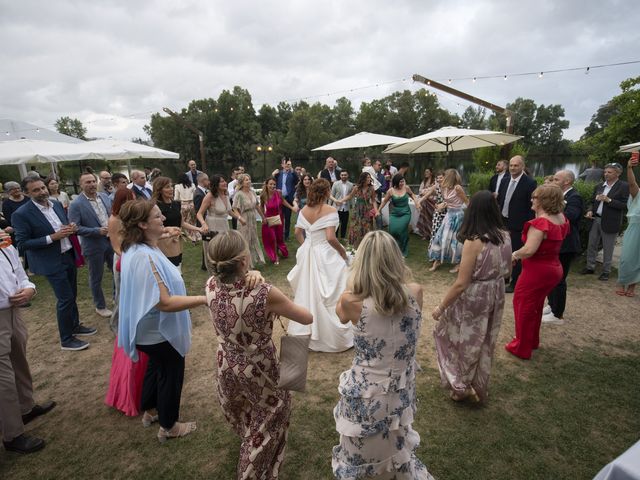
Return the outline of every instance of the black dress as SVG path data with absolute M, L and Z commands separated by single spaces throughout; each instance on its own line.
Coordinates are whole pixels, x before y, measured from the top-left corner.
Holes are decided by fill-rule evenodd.
M 159 200 L 157 204 L 162 214 L 165 218 L 164 222 L 164 226 L 169 227 L 176 227 L 180 228 L 182 224 L 181 205 L 179 201 L 172 201 L 168 204 Z M 182 253 L 173 257 L 167 257 L 174 265 L 179 266 L 182 260 Z

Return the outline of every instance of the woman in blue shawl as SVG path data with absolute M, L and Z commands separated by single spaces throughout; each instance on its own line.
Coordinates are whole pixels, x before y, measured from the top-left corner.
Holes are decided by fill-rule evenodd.
M 119 314 L 118 343 L 132 360 L 137 361 L 137 349 L 149 355 L 149 361 L 143 384 L 141 407 L 145 412 L 143 424 L 148 425 L 157 418 L 148 412 L 157 410 L 160 427 L 157 437 L 160 442 L 187 435 L 196 429 L 196 422 L 178 422 L 185 363 L 184 358 L 191 346 L 191 321 L 188 309 L 207 304 L 205 296 L 187 296 L 184 282 L 178 270 L 157 247 L 157 243 L 164 233 L 163 216 L 156 204 L 143 200 L 125 202 L 120 211 L 120 218 L 123 224 L 122 235 L 121 280 Z

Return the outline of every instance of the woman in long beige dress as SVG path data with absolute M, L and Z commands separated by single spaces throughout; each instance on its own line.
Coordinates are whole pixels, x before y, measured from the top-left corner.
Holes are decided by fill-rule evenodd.
M 249 247 L 251 258 L 251 269 L 258 264 L 264 264 L 265 260 L 257 232 L 257 225 L 256 216 L 259 215 L 264 223 L 264 217 L 258 206 L 258 199 L 251 186 L 251 177 L 247 174 L 242 174 L 237 177 L 237 185 L 233 203 L 233 210 L 244 220 L 238 224 L 238 230 L 243 236 Z
M 183 173 L 178 178 L 178 182 L 174 188 L 174 200 L 180 202 L 181 209 L 181 213 L 183 221 L 191 225 L 195 225 L 195 219 L 196 213 L 194 207 L 193 197 L 196 186 L 190 181 L 188 176 Z M 187 230 L 186 233 L 193 242 L 200 240 L 201 236 L 199 232 L 195 231 Z
M 216 234 L 225 232 L 229 230 L 228 216 L 230 215 L 238 220 L 240 225 L 244 225 L 244 219 L 236 212 L 232 208 L 228 193 L 228 185 L 225 179 L 222 175 L 216 174 L 210 178 L 210 189 L 204 198 L 200 208 L 196 215 L 197 219 L 202 226 L 203 234 L 203 244 L 205 263 L 209 274 L 213 275 L 208 254 L 208 243 Z

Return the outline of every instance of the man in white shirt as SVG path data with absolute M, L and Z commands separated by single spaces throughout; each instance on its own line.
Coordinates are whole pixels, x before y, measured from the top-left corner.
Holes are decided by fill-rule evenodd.
M 132 183 L 130 185 L 131 190 L 133 191 L 137 199 L 142 199 L 149 200 L 152 195 L 152 188 L 148 183 L 144 172 L 139 170 L 133 170 L 131 173 L 131 179 Z
M 618 163 L 610 163 L 605 166 L 604 172 L 605 182 L 596 186 L 589 206 L 585 216 L 592 221 L 588 241 L 586 266 L 580 274 L 593 274 L 595 270 L 597 253 L 601 243 L 603 250 L 603 263 L 602 272 L 598 279 L 606 282 L 609 278 L 616 238 L 622 226 L 623 214 L 626 208 L 629 195 L 629 187 L 628 183 L 619 179 L 622 172 L 622 166 Z
M 504 160 L 500 160 L 496 163 L 495 170 L 495 175 L 492 176 L 489 183 L 489 190 L 495 195 L 493 196 L 497 198 L 502 180 L 508 172 L 508 163 Z
M 231 174 L 231 180 L 228 184 L 227 191 L 228 191 L 229 199 L 230 203 L 233 204 L 233 200 L 235 193 L 237 182 L 237 177 L 241 171 L 240 167 L 234 167 Z M 232 217 L 232 227 L 235 231 L 237 228 L 237 218 Z
M 76 351 L 88 348 L 90 344 L 76 338 L 77 334 L 88 336 L 96 333 L 96 329 L 82 325 L 79 320 L 79 314 L 76 301 L 77 293 L 77 279 L 76 254 L 69 237 L 77 232 L 78 228 L 74 223 L 69 224 L 62 205 L 58 201 L 50 202 L 48 190 L 41 180 L 25 177 L 22 182 L 22 189 L 32 199 L 14 212 L 12 219 L 16 234 L 15 238 L 19 249 L 25 253 L 30 269 L 34 274 L 45 276 L 50 284 L 57 299 L 56 314 L 62 350 Z
M 42 449 L 45 444 L 43 439 L 24 435 L 24 425 L 38 416 L 45 414 L 55 407 L 55 402 L 48 401 L 40 405 L 34 403 L 32 380 L 26 354 L 27 329 L 22 319 L 20 306 L 28 303 L 35 294 L 35 285 L 30 282 L 23 268 L 17 251 L 10 243 L 10 236 L 0 229 L 0 422 L 5 450 L 20 453 L 31 453 Z
M 188 177 L 194 185 L 197 184 L 197 179 L 199 174 L 204 173 L 197 169 L 196 163 L 193 159 L 188 162 L 188 166 L 189 170 L 185 172 Z
M 353 183 L 349 182 L 349 173 L 345 170 L 340 171 L 340 180 L 334 183 L 332 187 L 331 197 L 338 211 L 340 222 L 340 227 L 339 236 L 342 240 L 346 238 L 347 228 L 349 217 L 349 202 L 344 202 L 341 200 L 350 194 L 354 187 Z
M 108 238 L 108 222 L 111 211 L 111 201 L 106 193 L 98 192 L 95 178 L 92 174 L 85 173 L 80 176 L 79 182 L 82 192 L 70 204 L 68 214 L 70 222 L 77 225 L 81 243 L 83 255 L 87 263 L 89 271 L 89 283 L 96 311 L 102 317 L 111 317 L 112 311 L 107 308 L 102 286 L 102 282 L 105 264 L 113 272 L 113 257 L 114 253 Z

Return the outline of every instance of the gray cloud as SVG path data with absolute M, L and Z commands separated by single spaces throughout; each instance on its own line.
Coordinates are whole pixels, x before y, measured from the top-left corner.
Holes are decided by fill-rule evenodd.
M 0 0 L 0 60 L 4 68 L 0 80 L 0 115 L 48 126 L 62 115 L 76 116 L 87 124 L 89 135 L 122 137 L 143 136 L 141 128 L 150 115 L 123 118 L 131 114 L 185 106 L 192 98 L 217 97 L 222 89 L 239 85 L 249 90 L 255 102 L 270 102 L 352 89 L 396 79 L 409 79 L 414 72 L 437 79 L 535 71 L 639 59 L 636 5 L 631 1 L 477 1 L 461 0 L 444 2 L 400 1 L 297 2 L 292 0 L 256 2 L 176 2 L 165 0 L 134 2 L 119 0 L 89 1 L 59 0 L 55 2 Z M 618 93 L 620 80 L 638 75 L 638 65 L 593 70 L 587 75 L 582 71 L 528 77 L 454 82 L 452 86 L 503 105 L 519 97 L 533 98 L 538 104 L 562 104 L 572 125 L 566 136 L 577 139 L 597 107 Z M 354 104 L 382 97 L 397 89 L 421 87 L 407 81 L 317 99 L 332 105 L 337 96 L 346 95 Z M 441 94 L 443 107 L 461 112 L 468 104 Z

